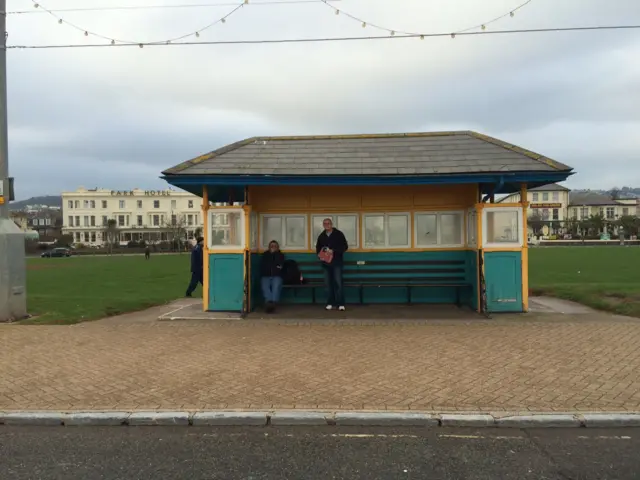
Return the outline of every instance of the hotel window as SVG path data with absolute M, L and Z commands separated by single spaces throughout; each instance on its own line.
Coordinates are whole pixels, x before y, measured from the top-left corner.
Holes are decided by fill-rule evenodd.
M 143 204 L 142 200 L 137 200 L 137 207 L 138 209 L 142 209 L 143 205 Z
M 192 226 L 194 224 L 193 219 L 193 215 L 189 214 L 188 216 L 187 214 L 187 224 L 188 226 Z
M 102 203 L 102 208 L 104 209 L 108 208 L 108 202 L 105 200 L 103 200 Z
M 312 217 L 313 235 L 311 242 L 311 247 L 313 250 L 318 237 L 323 230 L 323 221 L 326 217 L 331 219 L 335 228 L 339 229 L 344 234 L 350 249 L 354 249 L 359 248 L 358 221 L 358 214 L 326 214 L 324 215 L 315 215 Z
M 572 218 L 573 220 L 577 220 L 578 218 L 578 209 L 574 208 L 573 210 L 572 208 Z
M 125 226 L 125 216 L 123 215 L 119 215 L 118 218 L 118 226 L 123 227 L 121 226 Z
M 160 224 L 160 216 L 158 215 L 153 215 L 152 217 L 153 225 L 155 226 L 159 226 Z
M 629 209 L 628 207 L 624 207 L 622 210 L 622 215 L 624 216 L 628 216 L 629 214 Z
M 174 226 L 178 224 L 177 215 L 173 214 L 171 216 L 171 225 L 175 225 Z
M 552 219 L 555 220 L 559 220 L 559 209 L 555 208 L 552 211 Z
M 160 207 L 160 202 L 159 200 L 155 200 L 154 199 L 153 204 L 154 209 L 159 209 Z
M 244 247 L 244 211 L 239 209 L 223 213 L 219 211 L 211 210 L 209 214 L 210 226 L 209 247 L 218 249 L 231 248 L 235 249 Z
M 80 216 L 76 216 L 75 219 L 75 226 L 80 226 Z
M 589 209 L 588 207 L 584 207 L 582 208 L 581 209 L 581 219 L 588 219 L 589 217 Z
M 126 200 L 119 200 L 119 207 L 120 209 L 124 209 L 126 204 L 125 201 Z
M 261 221 L 262 225 L 261 232 L 261 244 L 262 248 L 267 249 L 270 241 L 274 240 L 278 242 L 283 249 L 308 249 L 307 215 L 261 215 Z
M 613 207 L 607 207 L 606 210 L 606 218 L 609 219 L 614 219 L 615 217 L 615 208 Z
M 79 202 L 77 199 L 74 203 L 74 208 L 78 209 L 79 207 Z
M 108 217 L 106 216 L 102 216 L 102 226 L 107 226 L 108 224 Z
M 533 193 L 532 196 L 532 200 L 533 202 L 537 202 L 539 199 L 539 194 L 537 193 Z
M 83 208 L 88 209 L 89 207 L 89 202 L 88 200 L 84 200 L 83 203 Z
M 410 215 L 406 213 L 394 213 L 392 214 L 367 214 L 363 215 L 364 233 L 364 248 L 408 248 L 410 245 Z
M 90 236 L 89 232 L 84 232 L 84 240 L 87 244 L 90 240 Z
M 518 208 L 485 208 L 483 212 L 484 216 L 482 224 L 483 230 L 483 243 L 484 247 L 491 246 L 504 246 L 509 245 L 518 246 L 522 246 L 521 223 L 522 210 Z
M 93 226 L 91 227 L 96 226 L 95 218 L 96 218 L 95 216 L 91 216 L 90 219 L 90 225 Z
M 91 200 L 90 203 L 90 208 L 95 209 L 96 203 L 95 205 L 95 200 Z
M 95 244 L 96 240 L 96 233 L 91 233 L 91 242 L 94 242 Z
M 193 200 L 188 200 L 188 208 L 193 208 L 194 204 Z
M 74 201 L 70 200 L 68 202 L 68 208 L 73 209 L 73 202 Z
M 137 226 L 143 226 L 143 216 L 139 215 L 137 217 Z
M 554 202 L 558 202 L 559 200 L 559 192 L 553 192 L 552 195 L 552 199 Z
M 467 216 L 467 245 L 473 247 L 477 247 L 477 212 L 473 209 L 469 209 Z
M 171 209 L 176 209 L 177 207 L 177 201 L 175 200 L 171 200 Z
M 76 242 L 80 242 L 81 239 L 80 232 L 75 232 L 75 238 Z
M 73 227 L 74 225 L 73 220 L 73 216 L 69 216 L 68 219 L 68 223 L 69 227 Z
M 82 224 L 86 227 L 89 226 L 89 218 L 88 216 L 84 216 L 83 219 L 84 223 Z
M 432 213 L 416 213 L 414 217 L 415 247 L 421 247 L 463 246 L 463 240 L 464 218 L 464 212 L 434 212 Z
M 550 214 L 549 209 L 542 209 L 542 211 L 541 216 L 543 220 L 549 220 L 549 218 Z
M 549 199 L 549 195 L 546 191 L 544 194 L 543 192 L 542 199 L 544 201 L 548 201 Z

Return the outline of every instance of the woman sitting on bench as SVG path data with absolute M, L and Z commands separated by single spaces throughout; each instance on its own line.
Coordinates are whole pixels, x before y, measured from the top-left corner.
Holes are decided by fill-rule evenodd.
M 263 253 L 261 261 L 261 286 L 263 295 L 265 302 L 265 309 L 267 313 L 275 312 L 275 308 L 280 299 L 283 282 L 282 273 L 285 259 L 284 254 L 280 251 L 278 241 L 272 240 L 269 244 L 269 249 Z

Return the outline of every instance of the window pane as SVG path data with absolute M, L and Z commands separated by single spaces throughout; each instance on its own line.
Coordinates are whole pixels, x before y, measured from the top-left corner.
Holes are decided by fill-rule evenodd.
M 487 243 L 519 243 L 520 228 L 519 227 L 519 212 L 515 211 L 487 211 Z
M 463 241 L 461 222 L 461 215 L 456 213 L 457 214 L 440 214 L 440 244 L 445 245 L 461 245 Z
M 285 217 L 286 233 L 286 238 L 284 243 L 287 248 L 306 248 L 306 241 L 305 237 L 306 229 L 306 218 L 301 216 L 288 216 Z
M 389 241 L 389 246 L 409 246 L 409 221 L 407 215 L 388 215 Z
M 322 232 L 324 230 L 323 225 L 323 220 L 326 218 L 331 218 L 333 222 L 333 217 L 329 215 L 324 215 L 322 216 L 316 215 L 312 217 L 313 239 L 313 245 L 314 247 L 318 237 Z
M 242 212 L 234 212 L 230 213 L 213 213 L 211 216 L 211 237 L 210 242 L 211 246 L 235 246 L 240 247 L 244 246 L 244 239 L 242 227 Z
M 358 236 L 357 232 L 358 228 L 358 217 L 354 215 L 340 215 L 336 217 L 337 228 L 342 231 L 346 238 L 348 244 L 350 248 L 358 248 Z
M 282 236 L 282 217 L 263 217 L 263 243 L 265 247 L 273 240 L 277 241 L 279 244 L 284 245 L 284 242 Z
M 433 245 L 437 244 L 437 215 L 433 214 L 416 214 L 416 245 L 419 246 Z
M 364 245 L 366 247 L 382 247 L 385 245 L 384 222 L 384 216 L 369 216 L 364 216 L 364 232 L 365 236 Z
M 477 223 L 476 215 L 475 211 L 470 211 L 468 215 L 467 232 L 467 242 L 469 246 L 476 246 L 477 242 L 476 243 Z

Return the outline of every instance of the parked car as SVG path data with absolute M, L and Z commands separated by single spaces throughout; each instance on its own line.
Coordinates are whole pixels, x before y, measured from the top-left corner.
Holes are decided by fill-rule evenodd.
M 71 256 L 71 252 L 69 249 L 65 248 L 54 248 L 54 249 L 44 252 L 41 255 L 42 258 L 49 257 L 49 258 L 54 257 L 69 257 Z

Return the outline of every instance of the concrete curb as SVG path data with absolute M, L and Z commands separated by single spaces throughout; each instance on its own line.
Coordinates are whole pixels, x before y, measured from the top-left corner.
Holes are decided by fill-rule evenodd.
M 578 427 L 597 428 L 640 427 L 640 413 L 548 413 L 532 414 L 478 413 L 454 413 L 366 411 L 305 411 L 286 410 L 282 411 L 94 411 L 22 411 L 0 412 L 0 425 L 15 426 L 255 426 L 263 427 L 274 426 L 401 426 L 454 428 L 459 427 L 482 428 L 490 427 L 509 428 L 574 428 Z

